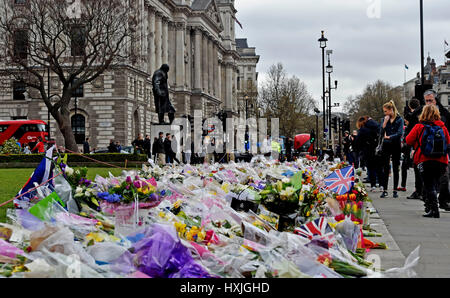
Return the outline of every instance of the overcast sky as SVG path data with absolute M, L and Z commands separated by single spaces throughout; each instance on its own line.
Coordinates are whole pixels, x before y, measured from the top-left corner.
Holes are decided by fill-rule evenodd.
M 413 78 L 420 70 L 420 0 L 236 0 L 237 17 L 244 29 L 236 25 L 236 38 L 247 38 L 250 47 L 256 47 L 256 51 L 261 57 L 258 67 L 260 83 L 264 80 L 265 74 L 270 66 L 281 61 L 290 75 L 296 75 L 307 84 L 309 91 L 319 104 L 321 110 L 322 80 L 322 55 L 318 40 L 323 29 L 328 40 L 328 49 L 332 49 L 331 63 L 334 67 L 332 81 L 339 80 L 338 90 L 333 90 L 333 102 L 340 102 L 342 106 L 348 96 L 360 94 L 368 83 L 381 79 L 389 82 L 396 87 L 404 83 L 404 65 L 408 64 L 407 79 Z M 424 7 L 425 43 L 425 59 L 429 53 L 440 66 L 444 61 L 444 39 L 450 44 L 450 0 L 425 0 Z

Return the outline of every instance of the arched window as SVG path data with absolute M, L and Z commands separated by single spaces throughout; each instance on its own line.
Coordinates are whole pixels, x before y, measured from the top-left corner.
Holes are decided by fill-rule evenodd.
M 77 144 L 81 144 L 85 141 L 86 133 L 86 120 L 84 116 L 80 114 L 76 114 L 71 117 L 71 122 L 72 130 L 74 134 L 75 138 Z

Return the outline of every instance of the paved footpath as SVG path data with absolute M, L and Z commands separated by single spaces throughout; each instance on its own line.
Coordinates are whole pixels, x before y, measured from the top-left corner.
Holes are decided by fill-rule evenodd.
M 375 242 L 386 242 L 389 250 L 372 250 L 371 253 L 378 254 L 381 259 L 381 267 L 385 269 L 396 267 L 402 267 L 407 256 L 420 244 L 420 260 L 415 270 L 420 278 L 450 278 L 450 212 L 440 210 L 441 218 L 437 219 L 431 218 L 423 218 L 423 202 L 419 200 L 410 200 L 406 199 L 414 190 L 414 174 L 411 169 L 408 174 L 407 192 L 399 192 L 399 198 L 395 199 L 392 196 L 392 176 L 389 182 L 389 197 L 380 199 L 381 191 L 369 192 L 372 202 L 372 206 L 377 210 L 377 214 L 372 214 L 371 225 L 374 229 L 383 234 L 382 238 L 367 238 Z M 366 184 L 368 191 L 370 185 Z

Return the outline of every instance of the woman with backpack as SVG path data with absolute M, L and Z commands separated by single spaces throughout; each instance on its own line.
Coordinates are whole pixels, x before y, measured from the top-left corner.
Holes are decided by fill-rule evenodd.
M 401 151 L 401 141 L 404 131 L 404 120 L 399 114 L 394 102 L 391 100 L 383 106 L 383 109 L 385 117 L 383 122 L 380 136 L 382 139 L 382 153 L 381 157 L 382 163 L 381 176 L 380 183 L 383 189 L 383 192 L 380 198 L 384 198 L 388 196 L 387 191 L 388 187 L 390 163 L 392 157 L 392 170 L 394 178 L 393 197 L 398 198 L 397 190 L 399 182 L 399 174 Z
M 447 129 L 441 119 L 438 107 L 434 105 L 428 105 L 423 108 L 423 111 L 419 118 L 419 124 L 417 124 L 406 138 L 406 142 L 415 149 L 414 158 L 414 162 L 418 168 L 422 178 L 424 186 L 424 192 L 425 212 L 424 217 L 440 218 L 437 195 L 440 177 L 445 173 L 448 163 L 447 147 L 450 142 L 450 137 Z

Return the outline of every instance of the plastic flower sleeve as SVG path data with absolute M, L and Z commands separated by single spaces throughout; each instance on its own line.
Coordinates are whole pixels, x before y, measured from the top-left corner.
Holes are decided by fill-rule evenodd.
M 405 261 L 405 265 L 401 268 L 395 268 L 389 269 L 384 272 L 383 273 L 382 277 L 389 278 L 412 278 L 417 276 L 417 274 L 414 270 L 413 268 L 417 266 L 420 258 L 419 253 L 420 249 L 420 245 L 415 249 L 414 249 L 406 259 Z
M 352 222 L 350 218 L 346 217 L 344 221 L 341 222 L 336 225 L 336 231 L 338 231 L 343 238 L 345 244 L 348 250 L 355 252 L 356 250 L 359 237 L 360 233 L 360 229 L 359 226 Z
M 72 194 L 72 189 L 70 185 L 65 178 L 61 175 L 56 177 L 55 176 L 54 183 L 55 187 L 55 191 L 65 204 L 66 204 L 68 212 L 72 213 L 77 214 L 79 213 L 79 209 L 77 204 L 75 200 L 73 199 Z
M 134 258 L 137 269 L 151 277 L 162 278 L 208 278 L 215 277 L 208 273 L 205 269 L 194 261 L 190 252 L 181 242 L 174 227 L 170 225 L 155 224 L 145 232 L 146 237 L 137 243 L 133 248 L 135 256 Z

